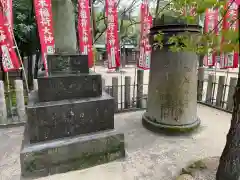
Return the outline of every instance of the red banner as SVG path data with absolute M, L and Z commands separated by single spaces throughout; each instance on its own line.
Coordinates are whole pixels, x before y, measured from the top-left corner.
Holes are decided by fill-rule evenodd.
M 34 0 L 34 2 L 36 17 L 38 28 L 39 35 L 40 39 L 41 48 L 43 61 L 46 73 L 48 76 L 48 69 L 46 56 L 49 54 L 54 54 L 55 52 L 55 46 L 53 30 L 52 19 L 52 11 L 51 0 Z
M 137 67 L 141 69 L 146 70 L 150 68 L 151 50 L 151 44 L 150 46 L 148 37 L 149 31 L 152 25 L 152 17 L 153 16 L 149 15 L 149 9 L 147 1 L 145 0 L 141 5 L 141 13 L 140 11 L 141 17 L 141 26 L 140 43 L 140 56 L 138 61 L 137 62 Z
M 217 28 L 218 22 L 218 10 L 211 9 L 207 9 L 205 14 L 205 18 L 204 31 L 207 33 L 212 32 L 216 34 L 217 36 L 218 32 L 218 26 Z M 209 51 L 206 57 L 206 65 L 209 66 L 214 66 L 216 62 L 216 52 L 213 51 L 215 50 L 209 49 Z
M 7 11 L 6 4 L 2 4 L 6 1 L 0 1 L 2 10 L 1 9 L 0 16 L 0 42 L 2 58 L 2 63 L 4 72 L 6 72 L 19 69 L 20 67 L 19 59 L 18 58 L 13 46 L 13 41 L 12 25 L 12 21 L 13 20 L 9 19 L 8 15 L 9 15 L 6 11 Z M 8 10 L 11 9 L 11 7 L 8 7 Z M 10 10 L 9 13 L 13 12 Z M 12 17 L 10 14 L 10 17 L 11 18 Z M 10 20 L 11 20 L 11 22 L 9 22 Z
M 3 8 L 3 12 L 4 22 L 7 22 L 8 26 L 8 30 L 9 30 L 11 36 L 10 37 L 9 42 L 10 42 L 12 46 L 14 46 L 13 35 L 13 19 L 12 4 L 12 0 L 0 0 L 1 4 Z
M 79 43 L 80 53 L 86 55 L 88 55 L 88 61 L 89 67 L 92 67 L 93 65 L 93 57 L 92 42 L 90 18 L 90 12 L 89 1 L 87 0 L 78 0 L 78 27 Z
M 117 8 L 117 4 L 115 0 L 106 0 L 106 7 L 107 25 L 107 44 L 108 62 L 108 68 L 111 69 L 115 68 L 120 66 L 120 49 L 118 39 L 118 23 Z
M 223 20 L 223 30 L 232 30 L 238 32 L 238 6 L 234 0 L 229 0 L 226 5 L 225 8 L 226 10 L 228 7 L 228 10 Z M 221 58 L 222 62 L 221 67 L 224 68 L 237 68 L 238 66 L 238 59 L 239 57 L 237 52 L 227 52 L 229 53 L 225 53 L 221 54 Z M 224 37 L 222 37 L 222 43 L 226 43 L 224 39 Z M 235 2 L 232 2 L 233 1 Z

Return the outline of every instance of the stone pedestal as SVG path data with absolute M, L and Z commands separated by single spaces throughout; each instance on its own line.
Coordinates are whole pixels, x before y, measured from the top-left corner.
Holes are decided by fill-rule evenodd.
M 191 130 L 198 126 L 201 123 L 197 116 L 197 62 L 198 58 L 195 52 L 171 52 L 166 46 L 161 50 L 158 48 L 152 50 L 148 93 L 147 110 L 143 116 L 143 124 L 148 128 L 154 130 L 168 130 L 172 132 L 183 132 Z M 184 29 L 180 26 L 172 30 L 170 29 L 166 30 L 165 34 L 172 33 L 170 35 L 177 34 L 180 29 L 181 33 Z M 199 30 L 195 28 L 195 34 Z M 162 28 L 162 29 L 164 33 L 164 26 Z M 152 38 L 151 40 L 152 44 L 153 42 Z
M 21 163 L 21 171 L 23 177 L 38 177 L 85 168 L 117 159 L 125 156 L 124 141 L 124 135 L 114 131 L 114 99 L 102 91 L 101 76 L 92 72 L 86 73 L 89 70 L 84 68 L 81 70 L 85 73 L 74 72 L 75 65 L 70 63 L 70 68 L 68 73 L 61 74 L 61 69 L 54 69 L 50 68 L 50 77 L 39 77 L 38 82 L 39 89 L 32 92 L 29 97 L 29 102 L 26 110 L 28 119 L 27 119 L 20 157 Z M 52 63 L 51 59 L 56 60 L 52 55 L 49 64 Z M 80 62 L 82 56 L 78 56 Z M 70 56 L 69 61 L 73 60 Z

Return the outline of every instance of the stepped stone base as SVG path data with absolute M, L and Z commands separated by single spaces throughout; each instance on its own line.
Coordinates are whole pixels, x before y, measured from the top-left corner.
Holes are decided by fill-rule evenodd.
M 107 94 L 108 93 L 103 92 L 102 96 L 98 97 L 87 98 L 68 100 L 45 102 L 40 102 L 38 101 L 36 92 L 32 92 L 29 98 L 29 103 L 26 109 L 28 120 L 29 134 L 30 142 L 33 143 L 67 137 L 83 134 L 91 133 L 106 130 L 114 129 L 114 101 L 112 97 Z
M 113 130 L 109 131 L 102 131 L 99 133 L 95 133 L 83 136 L 77 136 L 70 138 L 64 138 L 56 140 L 51 141 L 47 141 L 40 143 L 30 144 L 28 135 L 27 128 L 25 128 L 24 138 L 20 155 L 22 176 L 22 179 L 26 179 L 33 178 L 42 177 L 59 173 L 64 173 L 69 171 L 82 169 L 105 163 L 111 161 L 121 158 L 125 157 L 124 138 L 124 134 L 117 133 Z
M 38 91 L 39 101 L 41 102 L 56 101 L 68 99 L 73 99 L 89 97 L 94 97 L 101 96 L 102 94 L 102 82 L 101 75 L 93 72 L 92 72 L 88 74 L 81 73 L 83 74 L 59 74 L 51 75 L 53 76 L 47 78 L 45 77 L 39 77 L 38 80 L 38 87 L 39 85 Z

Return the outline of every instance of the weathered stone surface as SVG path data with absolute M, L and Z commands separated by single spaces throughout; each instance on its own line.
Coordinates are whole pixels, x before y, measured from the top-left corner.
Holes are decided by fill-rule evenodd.
M 48 55 L 47 57 L 48 63 L 48 69 L 49 75 L 52 75 L 56 73 L 66 74 L 73 73 L 89 73 L 88 60 L 88 56 L 86 55 L 77 55 L 61 54 L 56 54 L 52 55 Z
M 76 136 L 72 138 L 64 138 L 52 141 L 42 142 L 43 143 L 30 144 L 27 129 L 29 128 L 25 128 L 25 132 L 22 149 L 20 156 L 22 177 L 34 177 L 47 176 L 53 174 L 59 173 L 63 173 L 68 171 L 87 168 L 96 165 L 112 161 L 125 156 L 124 141 L 124 135 L 117 133 L 114 131 L 104 131 L 100 133 L 96 133 L 84 136 Z
M 66 75 L 62 74 L 57 74 L 47 78 L 45 77 L 39 77 L 38 80 L 38 85 L 39 89 L 38 91 L 39 101 L 54 101 L 68 99 L 75 99 L 85 97 L 94 97 L 101 96 L 102 92 L 102 83 L 101 76 L 102 75 L 91 72 L 90 74 L 81 74 L 77 75 L 71 74 Z
M 194 180 L 194 179 L 191 175 L 185 174 L 184 174 L 180 175 L 180 176 L 175 179 L 177 180 Z
M 39 102 L 37 99 L 37 91 L 31 93 L 29 97 L 29 103 L 26 109 L 28 118 L 29 134 L 31 143 L 59 138 L 67 137 L 72 136 L 105 130 L 114 128 L 114 99 L 104 92 L 102 96 L 93 98 L 85 98 L 81 99 L 56 101 L 46 102 Z
M 191 177 L 193 178 L 189 180 L 215 180 L 216 178 L 216 174 L 219 164 L 219 157 L 215 156 L 216 157 L 207 157 L 203 159 L 198 160 L 190 163 L 190 164 L 183 168 L 182 169 L 181 175 L 179 177 L 184 176 L 182 175 Z M 182 180 L 181 177 L 180 180 Z

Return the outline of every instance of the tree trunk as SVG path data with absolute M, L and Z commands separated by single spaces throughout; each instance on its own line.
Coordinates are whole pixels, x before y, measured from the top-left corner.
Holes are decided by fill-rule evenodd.
M 60 53 L 75 54 L 77 53 L 77 42 L 75 24 L 74 8 L 71 0 L 53 0 L 52 2 L 53 22 L 54 33 L 55 43 L 56 53 Z
M 218 169 L 216 177 L 216 180 L 240 180 L 240 115 L 239 117 L 240 109 L 239 107 L 240 103 L 240 72 L 238 75 L 238 80 L 237 84 L 233 98 L 234 102 L 234 106 L 232 116 L 231 124 L 227 137 L 227 141 L 224 149 L 220 159 L 220 163 Z
M 234 105 L 231 122 L 230 128 L 228 133 L 227 136 L 226 144 L 221 156 L 219 165 L 216 176 L 216 180 L 240 180 L 240 115 L 239 117 L 240 109 L 239 107 L 240 103 L 240 67 L 239 65 L 238 79 L 237 84 L 235 89 L 235 93 L 233 97 Z M 240 12 L 240 5 L 238 8 L 238 15 Z M 240 24 L 240 19 L 239 22 Z
M 28 82 L 28 86 L 32 88 L 33 84 L 33 70 L 32 72 L 33 68 L 33 55 L 31 54 L 29 54 L 27 59 L 28 61 L 28 72 L 27 76 Z

